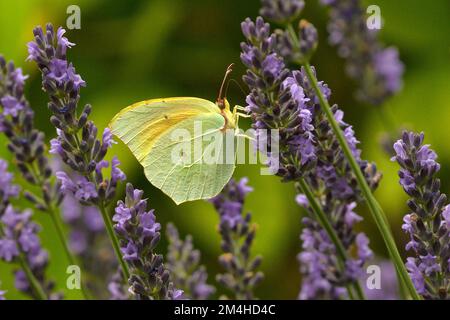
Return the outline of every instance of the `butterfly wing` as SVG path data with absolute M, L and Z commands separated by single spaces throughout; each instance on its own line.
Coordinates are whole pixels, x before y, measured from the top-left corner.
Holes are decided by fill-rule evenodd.
M 150 182 L 170 197 L 178 204 L 188 201 L 211 198 L 219 193 L 232 176 L 235 167 L 234 163 L 223 163 L 223 155 L 212 152 L 212 158 L 217 156 L 217 160 L 206 164 L 204 160 L 212 144 L 222 151 L 226 136 L 221 130 L 225 124 L 224 118 L 215 104 L 206 100 L 195 98 L 171 98 L 145 101 L 122 110 L 110 123 L 111 131 L 127 145 L 144 168 L 145 175 Z M 180 140 L 173 139 L 177 132 L 183 132 L 189 138 Z M 174 153 L 174 150 L 184 150 L 185 155 L 190 154 L 189 161 L 185 156 Z M 200 123 L 202 127 L 200 133 L 193 128 Z M 199 145 L 202 152 L 197 152 Z M 222 160 L 218 159 L 222 156 Z
M 197 98 L 183 97 L 178 98 L 154 99 L 136 103 L 120 111 L 111 121 L 109 125 L 113 133 L 119 138 L 128 146 L 140 163 L 149 153 L 157 139 L 161 135 L 169 129 L 182 121 L 197 115 L 207 113 L 220 113 L 219 108 L 213 103 L 207 100 Z

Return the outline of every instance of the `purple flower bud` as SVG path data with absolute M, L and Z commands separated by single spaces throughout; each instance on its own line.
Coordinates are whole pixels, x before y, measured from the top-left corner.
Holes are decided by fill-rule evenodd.
M 62 36 L 65 34 L 66 30 L 61 27 L 59 27 L 57 31 L 57 38 L 58 46 L 61 46 L 59 47 L 64 48 L 63 52 L 65 53 L 66 52 L 66 48 L 70 48 L 76 44 L 69 42 L 69 41 L 66 37 Z
M 92 182 L 88 181 L 84 178 L 83 178 L 76 184 L 78 184 L 77 189 L 74 195 L 78 200 L 87 201 L 94 199 L 98 197 L 98 194 L 95 186 Z
M 118 224 L 122 225 L 126 223 L 127 221 L 131 219 L 132 216 L 129 208 L 124 205 L 126 204 L 119 202 L 116 208 L 115 209 L 115 214 L 112 219 L 114 222 L 118 222 Z
M 15 285 L 16 289 L 23 292 L 27 292 L 30 289 L 28 280 L 24 271 L 20 270 L 19 270 L 15 272 Z
M 4 239 L 0 239 L 0 259 L 2 259 L 6 261 L 6 262 L 10 262 L 16 257 L 19 255 L 19 251 L 15 241 L 11 239 L 3 238 Z
M 0 159 L 0 192 L 2 196 L 5 201 L 11 198 L 17 197 L 18 194 L 20 190 L 19 186 L 15 185 L 12 184 L 13 176 L 10 172 L 7 171 L 7 163 L 3 160 Z
M 59 139 L 55 138 L 50 140 L 50 148 L 49 152 L 52 154 L 55 154 L 60 156 L 61 157 L 65 156 L 64 155 L 64 150 L 61 145 L 61 141 Z
M 309 202 L 306 196 L 302 194 L 298 194 L 296 197 L 296 200 L 297 204 L 304 208 L 308 208 L 309 204 Z
M 20 235 L 18 239 L 18 243 L 20 244 L 21 249 L 25 252 L 29 252 L 38 250 L 40 247 L 39 239 L 36 233 L 39 229 L 36 225 L 29 223 L 31 224 L 29 224 L 22 228 Z
M 112 181 L 116 182 L 119 181 L 125 181 L 126 179 L 126 175 L 120 169 L 118 166 L 120 165 L 120 162 L 116 156 L 114 156 L 111 163 L 111 177 Z
M 24 109 L 24 105 L 15 97 L 8 95 L 7 95 L 0 99 L 0 102 L 3 107 L 3 111 L 4 115 L 10 115 L 14 117 L 17 117 L 19 112 Z
M 407 260 L 406 267 L 409 273 L 414 285 L 416 289 L 419 294 L 426 294 L 425 283 L 424 277 L 423 276 L 421 270 L 417 267 L 415 258 L 409 257 Z
M 75 193 L 77 190 L 77 186 L 67 174 L 66 172 L 61 171 L 57 171 L 55 174 L 58 180 L 60 181 L 61 185 L 61 191 L 64 193 L 68 192 L 73 193 Z
M 128 242 L 127 246 L 121 249 L 123 253 L 123 257 L 125 261 L 133 261 L 138 260 L 138 254 L 136 245 L 134 244 L 130 241 L 131 242 Z
M 355 209 L 357 205 L 357 204 L 353 202 L 346 206 L 345 214 L 344 219 L 345 223 L 351 227 L 352 227 L 357 223 L 363 220 L 363 218 L 354 212 L 353 209 Z
M 304 7 L 305 4 L 303 0 L 262 0 L 262 7 L 260 11 L 260 14 L 269 20 L 282 24 L 290 22 L 296 19 L 299 15 Z
M 447 205 L 443 211 L 442 214 L 443 217 L 445 222 L 446 222 L 447 228 L 450 229 L 450 205 Z
M 356 244 L 358 248 L 358 257 L 360 261 L 365 262 L 372 258 L 373 257 L 373 253 L 371 249 L 369 247 L 369 240 L 365 234 L 363 233 L 359 233 L 356 238 Z
M 38 60 L 41 53 L 40 54 L 40 49 L 36 42 L 29 42 L 27 45 L 29 55 L 26 60 L 28 61 L 35 60 L 35 61 Z
M 105 128 L 103 133 L 102 140 L 102 144 L 107 148 L 109 148 L 113 146 L 111 145 L 118 143 L 113 140 L 113 136 L 111 131 L 109 128 Z
M 143 229 L 143 236 L 146 237 L 154 237 L 156 233 L 160 231 L 161 227 L 160 223 L 156 223 L 156 218 L 154 214 L 154 210 L 150 210 L 150 211 L 142 213 L 139 218 L 140 225 Z
M 274 53 L 267 56 L 262 63 L 262 70 L 266 77 L 271 77 L 269 78 L 274 79 L 278 78 L 282 71 L 284 67 L 284 64 L 282 60 Z

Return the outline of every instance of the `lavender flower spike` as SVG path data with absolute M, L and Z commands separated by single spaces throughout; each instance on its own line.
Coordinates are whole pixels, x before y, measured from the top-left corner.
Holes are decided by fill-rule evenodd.
M 48 253 L 42 248 L 38 234 L 40 227 L 31 220 L 32 215 L 31 211 L 27 210 L 23 212 L 19 212 L 14 209 L 10 203 L 10 199 L 17 196 L 19 188 L 12 184 L 12 174 L 8 172 L 6 162 L 0 159 L 0 248 L 0 259 L 8 263 L 14 263 L 21 267 L 15 271 L 16 284 L 16 288 L 33 298 L 38 299 L 49 298 L 58 299 L 62 295 L 53 293 L 54 283 L 46 279 L 45 273 L 48 262 Z
M 104 179 L 103 170 L 110 165 L 104 159 L 107 151 L 113 143 L 109 129 L 105 129 L 101 140 L 97 138 L 97 129 L 93 122 L 87 120 L 91 110 L 91 105 L 86 105 L 79 116 L 77 116 L 77 108 L 81 87 L 86 85 L 74 68 L 66 59 L 66 51 L 72 44 L 63 36 L 64 30 L 59 28 L 56 35 L 52 25 L 48 23 L 46 33 L 39 27 L 34 29 L 35 40 L 29 44 L 29 59 L 36 62 L 42 73 L 42 82 L 44 90 L 48 93 L 51 101 L 47 105 L 52 112 L 51 123 L 57 128 L 57 138 L 51 141 L 52 147 L 51 152 L 60 156 L 65 164 L 80 175 L 71 179 L 65 172 L 57 172 L 56 175 L 61 183 L 63 191 L 72 193 L 78 200 L 87 205 L 107 205 L 114 196 L 117 183 L 124 180 L 125 176 L 118 168 L 118 160 L 114 159 L 111 164 L 111 179 Z
M 74 196 L 82 204 L 97 207 L 102 215 L 109 236 L 126 278 L 128 278 L 128 268 L 122 258 L 117 239 L 106 209 L 115 196 L 118 183 L 125 180 L 125 174 L 118 168 L 119 162 L 117 158 L 113 158 L 110 165 L 104 158 L 107 152 L 113 143 L 111 132 L 107 127 L 103 132 L 102 138 L 98 138 L 98 130 L 92 121 L 87 120 L 92 109 L 90 105 L 85 105 L 81 112 L 77 109 L 80 96 L 80 88 L 86 85 L 71 63 L 67 61 L 66 52 L 72 45 L 64 35 L 65 30 L 60 27 L 56 33 L 51 24 L 47 24 L 45 34 L 41 27 L 35 28 L 33 32 L 36 39 L 28 44 L 29 52 L 29 60 L 36 62 L 42 74 L 42 84 L 50 99 L 48 107 L 53 114 L 50 121 L 57 129 L 57 138 L 52 141 L 52 153 L 57 154 L 67 166 L 71 168 L 77 175 L 73 177 L 62 171 L 55 173 L 62 186 L 61 190 Z M 110 166 L 111 170 L 110 178 L 104 177 L 104 170 Z
M 256 225 L 251 223 L 251 213 L 243 214 L 243 206 L 246 194 L 253 190 L 247 184 L 248 178 L 242 178 L 238 183 L 233 179 L 227 184 L 222 192 L 211 201 L 218 212 L 220 217 L 219 231 L 222 237 L 222 241 L 221 246 L 224 253 L 219 258 L 219 262 L 226 271 L 226 273 L 217 275 L 217 281 L 233 293 L 235 299 L 243 299 L 247 300 L 254 299 L 253 288 L 262 281 L 264 276 L 262 272 L 256 271 L 262 261 L 262 256 L 257 256 L 251 259 L 250 252 L 251 246 L 255 235 Z
M 416 256 L 408 258 L 406 265 L 418 293 L 427 299 L 448 299 L 450 295 L 450 243 L 449 239 L 450 233 L 450 205 L 445 206 L 447 202 L 447 196 L 440 191 L 440 180 L 436 177 L 441 165 L 436 161 L 437 155 L 428 145 L 424 145 L 424 133 L 418 134 L 410 132 L 404 132 L 403 137 L 394 144 L 396 156 L 391 159 L 397 162 L 401 168 L 399 172 L 400 182 L 405 192 L 409 195 L 408 206 L 412 212 L 404 217 L 403 229 L 410 237 L 410 241 L 405 248 L 414 252 Z
M 38 130 L 34 126 L 34 113 L 24 95 L 24 84 L 27 77 L 23 75 L 21 68 L 16 68 L 12 62 L 6 63 L 4 58 L 0 55 L 0 132 L 3 132 L 9 141 L 8 145 L 8 149 L 14 156 L 17 166 L 25 180 L 32 185 L 38 186 L 41 190 L 41 195 L 38 197 L 27 191 L 25 197 L 33 203 L 37 209 L 44 211 L 50 211 L 55 209 L 62 199 L 62 195 L 58 192 L 59 186 L 51 181 L 52 171 L 45 153 L 44 133 Z
M 110 244 L 101 215 L 97 207 L 91 206 L 82 206 L 76 198 L 70 194 L 65 196 L 61 206 L 64 222 L 70 227 L 69 240 L 69 245 L 72 252 L 78 256 L 80 264 L 85 273 L 89 273 L 89 282 L 86 283 L 90 290 L 97 299 L 104 299 L 108 297 L 104 289 L 107 285 L 115 269 L 117 269 L 117 262 Z
M 182 290 L 185 298 L 196 300 L 207 300 L 215 291 L 214 287 L 206 283 L 208 275 L 207 274 L 206 269 L 203 265 L 199 266 L 201 255 L 200 251 L 193 248 L 192 238 L 189 234 L 185 240 L 180 239 L 178 231 L 174 225 L 171 223 L 167 225 L 166 233 L 169 243 L 166 268 L 170 271 L 173 282 L 176 287 Z
M 282 38 L 270 32 L 270 26 L 264 23 L 261 17 L 254 22 L 248 19 L 242 23 L 242 29 L 247 42 L 241 45 L 242 49 L 241 59 L 248 69 L 244 79 L 251 91 L 247 99 L 248 109 L 251 113 L 254 128 L 280 128 L 281 167 L 278 173 L 284 180 L 303 181 L 317 196 L 318 204 L 328 216 L 324 217 L 336 232 L 336 239 L 342 243 L 343 251 L 350 251 L 356 244 L 356 235 L 353 229 L 355 223 L 361 219 L 353 210 L 357 202 L 362 200 L 360 192 L 356 186 L 356 179 L 330 125 L 321 109 L 319 101 L 304 69 L 292 71 L 285 69 L 272 79 L 268 77 L 262 62 L 269 58 L 278 62 L 284 67 L 284 60 L 279 51 L 281 47 L 288 56 L 294 55 L 297 49 L 284 43 Z M 300 201 L 310 214 L 310 218 L 304 221 L 309 228 L 303 235 L 310 231 L 310 237 L 324 239 L 313 243 L 304 243 L 304 250 L 312 256 L 324 255 L 322 247 L 318 247 L 323 241 L 328 243 L 330 247 L 326 253 L 327 259 L 320 263 L 330 270 L 339 270 L 339 275 L 321 272 L 314 267 L 313 260 L 307 260 L 307 255 L 302 255 L 301 261 L 306 265 L 301 270 L 305 278 L 311 276 L 309 293 L 301 293 L 300 297 L 307 299 L 341 296 L 342 288 L 351 285 L 357 285 L 357 281 L 361 274 L 360 270 L 369 257 L 350 259 L 340 257 L 343 267 L 338 268 L 335 245 L 315 219 L 317 213 L 304 201 Z M 380 177 L 374 166 L 361 159 L 360 151 L 357 147 L 358 142 L 351 127 L 343 121 L 343 112 L 336 106 L 331 110 L 345 132 L 346 138 L 351 146 L 352 151 L 372 188 L 376 188 Z M 332 94 L 326 83 L 319 82 L 320 90 L 328 97 Z M 313 285 L 323 283 L 328 282 L 327 292 L 313 289 Z M 293 122 L 284 121 L 285 116 Z M 300 195 L 300 199 L 305 199 L 305 195 Z M 291 40 L 291 33 L 286 33 Z
M 296 180 L 315 163 L 316 159 L 314 138 L 312 134 L 311 111 L 306 106 L 307 99 L 302 88 L 296 83 L 295 77 L 285 68 L 284 60 L 275 52 L 276 38 L 270 31 L 270 26 L 259 17 L 256 22 L 246 19 L 242 24 L 242 31 L 249 42 L 241 43 L 241 60 L 248 69 L 244 79 L 251 91 L 246 100 L 248 112 L 252 115 L 253 129 L 279 129 L 279 162 L 277 174 L 286 181 Z M 267 141 L 268 146 L 270 151 L 271 143 Z M 272 91 L 272 95 L 267 94 L 268 90 Z M 256 137 L 260 140 L 264 138 Z M 268 157 L 271 159 L 269 151 Z
M 305 4 L 304 0 L 262 0 L 262 7 L 259 13 L 266 18 L 277 23 L 283 24 L 288 23 L 296 19 L 304 8 Z
M 404 67 L 399 58 L 399 54 L 397 49 L 393 47 L 386 48 L 378 41 L 377 36 L 378 30 L 370 30 L 366 24 L 367 19 L 362 2 L 359 0 L 321 0 L 322 4 L 331 8 L 329 13 L 330 19 L 328 26 L 329 36 L 329 42 L 333 45 L 337 46 L 339 55 L 346 60 L 346 68 L 347 74 L 359 84 L 359 88 L 357 92 L 357 98 L 365 102 L 375 105 L 380 105 L 388 98 L 398 92 L 402 86 L 402 79 Z
M 160 239 L 160 224 L 156 222 L 156 218 L 153 210 L 146 211 L 147 205 L 147 200 L 143 198 L 143 191 L 135 189 L 131 184 L 127 184 L 126 189 L 126 197 L 124 201 L 119 201 L 115 210 L 115 214 L 112 221 L 116 222 L 114 229 L 119 236 L 123 258 L 129 266 L 131 275 L 128 280 L 130 287 L 130 291 L 134 294 L 137 299 L 148 300 L 173 300 L 182 298 L 182 291 L 174 289 L 173 284 L 170 280 L 170 274 L 163 262 L 163 256 L 155 253 L 154 251 Z
M 40 193 L 39 195 L 28 190 L 24 192 L 25 198 L 33 204 L 35 208 L 44 212 L 48 213 L 51 217 L 58 236 L 70 265 L 77 264 L 76 260 L 70 251 L 69 246 L 62 231 L 61 220 L 59 212 L 59 206 L 65 195 L 60 192 L 60 183 L 54 180 L 49 161 L 45 152 L 47 148 L 44 141 L 44 133 L 38 130 L 34 126 L 34 113 L 23 94 L 24 82 L 27 77 L 23 75 L 20 68 L 15 68 L 12 62 L 7 64 L 1 55 L 0 58 L 0 106 L 4 107 L 0 115 L 0 129 L 9 140 L 8 149 L 13 155 L 18 168 L 22 175 L 29 184 L 36 186 Z M 83 285 L 82 290 L 85 297 L 89 297 Z
M 356 258 L 349 256 L 346 262 L 344 271 L 340 268 L 336 254 L 336 249 L 325 230 L 313 219 L 304 217 L 302 221 L 305 227 L 302 232 L 301 237 L 303 251 L 297 256 L 300 263 L 300 271 L 303 276 L 302 288 L 299 294 L 299 299 L 305 300 L 320 299 L 341 299 L 346 297 L 346 287 L 357 282 L 364 275 L 363 266 L 374 256 L 368 245 L 369 241 L 367 237 L 364 233 L 355 234 L 352 228 L 355 223 L 363 219 L 351 210 L 355 206 L 348 206 L 344 212 L 331 212 L 332 219 L 336 219 L 342 213 L 342 220 L 335 222 L 334 225 L 341 225 L 341 239 L 349 252 L 354 246 L 357 250 Z

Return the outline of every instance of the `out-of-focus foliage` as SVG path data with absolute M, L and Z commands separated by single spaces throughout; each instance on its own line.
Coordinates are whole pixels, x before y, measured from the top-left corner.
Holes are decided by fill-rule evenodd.
M 65 26 L 67 5 L 76 4 L 81 7 L 81 30 L 68 30 L 69 39 L 77 44 L 69 53 L 69 58 L 88 85 L 82 92 L 81 102 L 93 104 L 93 119 L 99 128 L 103 128 L 117 111 L 133 102 L 150 98 L 174 96 L 196 96 L 214 100 L 226 66 L 233 61 L 237 64 L 233 76 L 239 83 L 243 68 L 239 62 L 240 22 L 247 16 L 256 17 L 259 7 L 259 0 L 140 0 L 120 1 L 98 0 L 71 1 L 65 0 L 18 0 L 14 1 L 0 1 L 0 51 L 8 60 L 12 59 L 29 74 L 26 93 L 36 113 L 38 127 L 46 132 L 48 140 L 55 134 L 48 120 L 50 113 L 46 107 L 46 96 L 40 89 L 40 76 L 33 64 L 26 62 L 26 43 L 31 40 L 33 26 L 49 22 Z M 448 128 L 450 105 L 449 77 L 450 73 L 450 2 L 446 0 L 427 2 L 416 0 L 375 0 L 366 3 L 380 5 L 384 24 L 381 35 L 385 42 L 398 46 L 406 68 L 404 90 L 382 108 L 396 123 L 418 131 L 423 130 L 427 133 L 427 139 L 438 153 L 443 167 L 441 175 L 444 191 L 450 191 L 450 142 Z M 254 220 L 259 226 L 253 251 L 264 256 L 262 269 L 267 277 L 257 292 L 260 298 L 295 298 L 298 291 L 300 278 L 295 257 L 299 249 L 300 217 L 302 211 L 294 202 L 293 185 L 280 183 L 278 177 L 260 176 L 258 166 L 238 166 L 235 177 L 248 176 L 255 191 L 248 196 L 246 208 L 252 211 Z M 404 195 L 397 181 L 397 167 L 381 149 L 379 142 L 384 126 L 376 108 L 357 104 L 352 95 L 354 84 L 344 76 L 344 68 L 334 49 L 326 43 L 326 11 L 314 0 L 308 0 L 303 16 L 318 27 L 320 34 L 320 45 L 312 63 L 317 66 L 319 78 L 328 82 L 333 91 L 333 102 L 338 103 L 346 113 L 346 120 L 354 125 L 358 136 L 362 142 L 363 156 L 376 162 L 385 176 L 376 195 L 387 212 L 400 247 L 403 249 L 405 238 L 400 229 L 403 214 L 407 212 Z M 210 203 L 200 201 L 177 206 L 145 180 L 142 169 L 123 144 L 117 144 L 112 151 L 119 155 L 129 179 L 138 187 L 143 188 L 163 227 L 169 221 L 174 221 L 182 234 L 191 233 L 212 278 L 219 270 L 217 258 L 220 252 L 217 230 L 218 217 Z M 49 218 L 40 213 L 36 213 L 43 226 L 43 245 L 49 249 L 51 257 L 49 276 L 55 279 L 68 298 L 79 298 L 78 293 L 66 290 L 65 261 Z M 10 266 L 0 263 L 0 278 L 3 289 L 8 289 L 7 298 L 22 297 L 13 288 L 13 279 Z M 372 246 L 381 256 L 385 254 L 383 244 L 370 217 L 366 215 L 364 226 L 370 237 Z M 244 105 L 245 94 L 231 82 L 228 96 L 231 103 Z M 10 160 L 3 136 L 0 140 L 0 156 Z M 164 241 L 159 247 L 162 252 L 166 250 Z M 244 127 L 250 125 L 241 119 Z

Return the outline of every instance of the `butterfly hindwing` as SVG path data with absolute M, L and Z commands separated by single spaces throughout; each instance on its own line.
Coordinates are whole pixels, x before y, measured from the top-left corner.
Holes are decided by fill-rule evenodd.
M 218 194 L 229 180 L 234 172 L 235 163 L 225 163 L 224 148 L 226 137 L 222 130 L 224 123 L 224 118 L 219 114 L 202 114 L 181 122 L 168 131 L 155 142 L 152 150 L 143 161 L 145 175 L 151 183 L 172 198 L 177 204 L 198 199 L 208 199 Z M 203 133 L 194 132 L 194 125 L 201 123 Z M 187 134 L 186 139 L 178 139 L 180 134 Z M 181 150 L 183 155 L 178 154 Z

